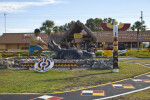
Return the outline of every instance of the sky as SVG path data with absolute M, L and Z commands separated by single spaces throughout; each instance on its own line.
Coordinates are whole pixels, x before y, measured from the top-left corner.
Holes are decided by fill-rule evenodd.
M 119 22 L 125 23 L 129 23 L 133 24 L 137 21 L 141 21 L 140 16 L 141 18 L 141 11 L 143 11 L 143 19 L 148 29 L 150 29 L 150 0 L 0 0 L 0 34 L 1 36 L 4 32 L 5 34 L 5 17 L 6 19 L 6 33 L 24 33 L 33 32 L 35 28 L 37 28 L 41 27 L 43 22 L 46 20 L 51 20 L 55 22 L 55 25 L 63 25 L 66 23 L 68 23 L 73 20 L 74 21 L 80 20 L 81 22 L 85 24 L 87 19 L 92 18 L 106 18 L 110 17 L 115 19 Z M 4 17 L 4 13 L 6 14 Z

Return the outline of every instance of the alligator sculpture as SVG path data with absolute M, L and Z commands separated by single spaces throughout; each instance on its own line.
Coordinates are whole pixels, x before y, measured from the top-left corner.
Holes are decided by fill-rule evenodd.
M 51 43 L 48 43 L 48 48 L 52 50 L 52 52 L 53 50 L 56 56 L 52 59 L 88 59 L 95 58 L 95 53 L 93 52 L 89 52 L 85 50 L 75 49 L 63 49 L 58 46 L 54 41 L 55 40 L 51 40 Z

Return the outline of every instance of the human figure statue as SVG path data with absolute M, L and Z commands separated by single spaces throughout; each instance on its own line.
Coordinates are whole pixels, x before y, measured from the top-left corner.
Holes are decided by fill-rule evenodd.
M 35 50 L 38 50 L 38 57 L 41 58 L 41 54 L 43 50 L 43 48 L 37 44 L 39 44 L 39 43 L 44 45 L 47 46 L 49 45 L 43 41 L 39 35 L 40 35 L 40 30 L 39 29 L 35 29 L 34 32 L 34 34 L 24 34 L 23 39 L 25 40 L 27 38 L 31 39 L 30 40 L 29 50 L 28 57 L 27 56 L 28 60 L 32 54 L 33 54 Z

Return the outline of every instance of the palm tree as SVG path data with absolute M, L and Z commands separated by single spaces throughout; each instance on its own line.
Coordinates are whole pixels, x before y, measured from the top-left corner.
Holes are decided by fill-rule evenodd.
M 130 28 L 133 30 L 137 29 L 137 46 L 138 48 L 137 49 L 139 50 L 139 32 L 142 28 L 142 23 L 140 21 L 136 21 L 132 27 Z
M 40 28 L 41 31 L 45 31 L 46 34 L 48 34 L 48 39 L 50 39 L 51 33 L 53 29 L 54 25 L 54 22 L 50 20 L 45 20 L 47 21 L 43 22 L 42 26 Z
M 133 31 L 135 31 L 135 25 L 132 25 L 132 27 L 130 29 Z
M 56 33 L 60 32 L 59 31 L 59 26 L 55 26 L 54 28 L 53 26 L 53 31 Z

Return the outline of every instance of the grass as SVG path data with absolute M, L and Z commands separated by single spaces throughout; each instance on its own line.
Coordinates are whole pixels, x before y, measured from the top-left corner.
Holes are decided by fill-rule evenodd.
M 136 50 L 128 50 L 128 56 L 136 57 L 141 58 L 150 58 L 150 54 L 149 50 L 138 50 L 140 51 Z
M 40 73 L 35 71 L 21 70 L 4 69 L 0 69 L 0 93 L 49 93 L 57 91 L 61 91 L 68 90 L 76 88 L 84 87 L 88 86 L 97 85 L 101 84 L 115 81 L 127 78 L 130 78 L 143 73 L 150 72 L 150 68 L 145 67 L 142 65 L 135 64 L 129 63 L 119 63 L 120 68 L 120 72 L 118 73 L 112 73 L 112 70 L 95 70 L 91 69 L 87 70 L 79 70 L 61 71 L 51 70 L 45 73 Z
M 146 63 L 150 63 L 150 59 L 119 59 L 119 61 L 128 61 L 137 62 Z
M 150 89 L 146 89 L 148 90 L 144 90 L 139 92 L 126 95 L 117 97 L 116 98 L 108 99 L 106 100 L 150 100 Z

